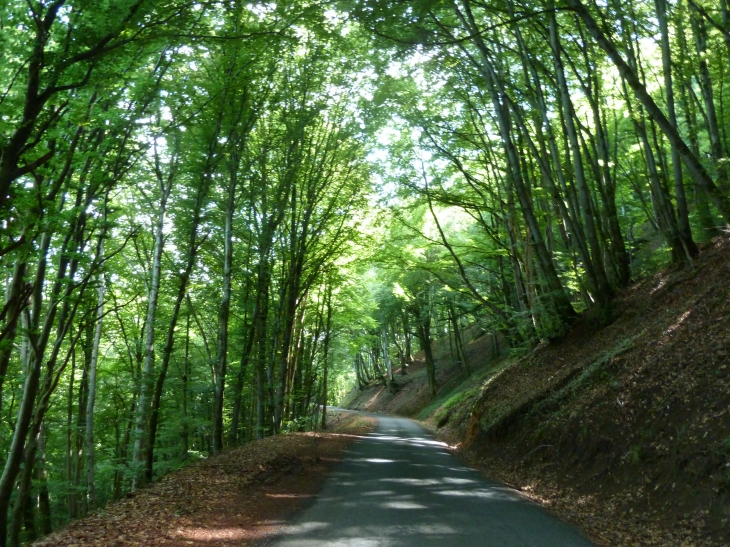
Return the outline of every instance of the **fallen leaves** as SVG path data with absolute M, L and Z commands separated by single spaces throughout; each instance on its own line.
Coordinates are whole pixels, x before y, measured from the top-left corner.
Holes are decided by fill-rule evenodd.
M 695 547 L 730 546 L 730 357 L 730 239 L 723 235 L 709 244 L 691 269 L 666 271 L 636 283 L 618 294 L 613 304 L 614 322 L 601 328 L 586 313 L 562 340 L 541 345 L 521 358 L 510 360 L 482 387 L 477 405 L 465 404 L 450 408 L 446 424 L 435 418 L 444 408 L 432 408 L 430 421 L 441 438 L 458 449 L 464 457 L 488 475 L 513 486 L 589 532 L 596 543 L 608 546 L 648 546 Z M 423 399 L 425 378 L 416 366 L 396 396 L 378 397 L 374 409 L 417 415 L 433 401 Z M 477 371 L 492 354 L 472 352 L 471 365 Z M 368 401 L 373 392 L 365 389 L 355 405 Z M 470 430 L 472 443 L 462 441 Z M 455 394 L 439 394 L 446 400 Z
M 328 469 L 350 442 L 373 429 L 375 420 L 333 412 L 328 432 L 293 433 L 265 438 L 205 460 L 198 461 L 166 477 L 135 495 L 111 504 L 105 509 L 78 521 L 34 543 L 38 547 L 110 547 L 175 546 L 209 544 L 239 546 L 273 533 L 287 515 L 316 492 Z

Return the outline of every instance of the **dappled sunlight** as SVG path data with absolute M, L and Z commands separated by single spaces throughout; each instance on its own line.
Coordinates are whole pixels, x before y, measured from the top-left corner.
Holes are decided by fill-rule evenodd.
M 375 490 L 377 491 L 364 492 L 359 495 L 364 496 L 384 496 L 391 495 L 395 494 L 395 492 L 391 490 Z
M 426 431 L 410 420 L 381 417 L 379 430 L 368 435 L 348 450 L 344 461 L 302 520 L 311 527 L 288 527 L 284 536 L 276 543 L 279 547 L 376 546 L 380 547 L 500 545 L 536 545 L 521 539 L 540 537 L 544 529 L 556 526 L 538 507 L 510 488 L 486 480 L 473 470 L 463 466 L 445 449 L 446 444 L 431 439 Z M 582 542 L 563 545 L 587 545 Z
M 481 391 L 482 393 L 494 382 L 504 373 L 506 369 L 502 369 L 497 372 L 489 377 L 486 381 L 483 382 L 481 386 Z
M 431 486 L 441 484 L 441 480 L 434 478 L 419 479 L 413 478 L 385 478 L 380 480 L 384 482 L 391 482 L 419 486 Z
M 665 275 L 664 277 L 660 277 L 659 280 L 658 284 L 649 291 L 649 294 L 653 294 L 665 286 L 667 281 L 667 277 Z
M 179 538 L 190 541 L 212 543 L 221 541 L 242 540 L 251 536 L 251 532 L 242 527 L 228 527 L 216 528 L 201 527 L 197 528 L 188 528 L 178 529 L 175 534 Z M 275 526 L 281 523 L 280 521 L 270 521 L 269 526 Z
M 467 484 L 476 483 L 476 481 L 471 479 L 459 478 L 450 477 L 446 477 L 442 479 L 444 483 L 451 484 Z
M 691 310 L 688 310 L 682 314 L 676 322 L 672 324 L 669 328 L 664 331 L 663 335 L 663 341 L 674 332 L 691 314 Z
M 505 489 L 492 488 L 488 489 L 462 490 L 440 490 L 436 492 L 437 495 L 446 496 L 468 497 L 509 501 L 519 501 L 519 498 L 512 492 Z
M 415 438 L 402 437 L 402 436 L 385 435 L 377 433 L 373 433 L 368 436 L 369 439 L 390 443 L 423 446 L 430 446 L 447 447 L 449 446 L 445 443 L 431 439 L 421 437 Z
M 294 525 L 290 525 L 286 527 L 283 531 L 284 534 L 301 534 L 324 529 L 332 525 L 326 522 L 320 522 L 312 521 L 310 522 L 306 522 Z
M 380 506 L 384 508 L 397 509 L 404 509 L 408 510 L 415 509 L 428 509 L 428 506 L 409 501 L 388 501 L 390 502 L 385 502 Z
M 380 389 L 376 391 L 373 395 L 367 402 L 365 405 L 366 408 L 370 408 L 373 405 L 380 394 L 383 391 L 384 387 L 381 387 Z

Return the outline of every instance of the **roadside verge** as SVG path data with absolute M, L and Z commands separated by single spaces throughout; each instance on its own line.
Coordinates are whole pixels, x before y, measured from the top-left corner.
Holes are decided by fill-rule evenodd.
M 332 412 L 329 418 L 329 425 L 326 432 L 290 433 L 254 441 L 243 446 L 192 464 L 127 498 L 110 504 L 105 509 L 79 520 L 32 545 L 46 547 L 117 546 L 122 547 L 214 545 L 224 547 L 258 544 L 275 533 L 291 514 L 306 505 L 318 492 L 329 470 L 340 460 L 342 452 L 356 439 L 374 429 L 376 419 L 353 414 Z

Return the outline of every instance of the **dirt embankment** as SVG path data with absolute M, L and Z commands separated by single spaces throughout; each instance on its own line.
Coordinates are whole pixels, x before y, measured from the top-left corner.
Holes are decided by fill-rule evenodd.
M 460 451 L 462 455 L 489 475 L 519 488 L 583 527 L 601 545 L 652 545 L 713 546 L 730 544 L 730 240 L 721 237 L 705 248 L 693 269 L 664 271 L 623 290 L 615 299 L 611 324 L 601 328 L 585 314 L 561 342 L 542 345 L 521 358 L 496 361 L 487 358 L 488 351 L 476 351 L 472 366 L 478 372 L 467 378 L 443 363 L 443 376 L 447 381 L 435 401 L 428 402 L 417 365 L 411 379 L 394 395 L 376 386 L 356 395 L 352 405 L 421 417 Z
M 342 452 L 352 441 L 374 429 L 375 419 L 341 413 L 332 413 L 327 432 L 293 433 L 266 438 L 193 464 L 167 476 L 157 483 L 86 518 L 79 520 L 33 544 L 39 547 L 185 546 L 204 545 L 228 546 L 257 545 L 275 534 L 287 517 L 307 503 L 320 488 L 327 473 L 339 460 Z

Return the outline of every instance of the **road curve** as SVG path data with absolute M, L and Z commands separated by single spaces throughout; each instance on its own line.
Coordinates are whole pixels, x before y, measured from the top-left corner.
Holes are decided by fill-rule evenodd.
M 374 415 L 379 421 L 376 431 L 357 441 L 346 451 L 343 461 L 327 480 L 315 502 L 294 520 L 272 544 L 278 547 L 417 547 L 429 546 L 450 547 L 587 547 L 594 545 L 575 529 L 556 519 L 537 505 L 523 499 L 513 490 L 484 478 L 448 452 L 444 444 L 435 440 L 418 424 L 408 419 Z

